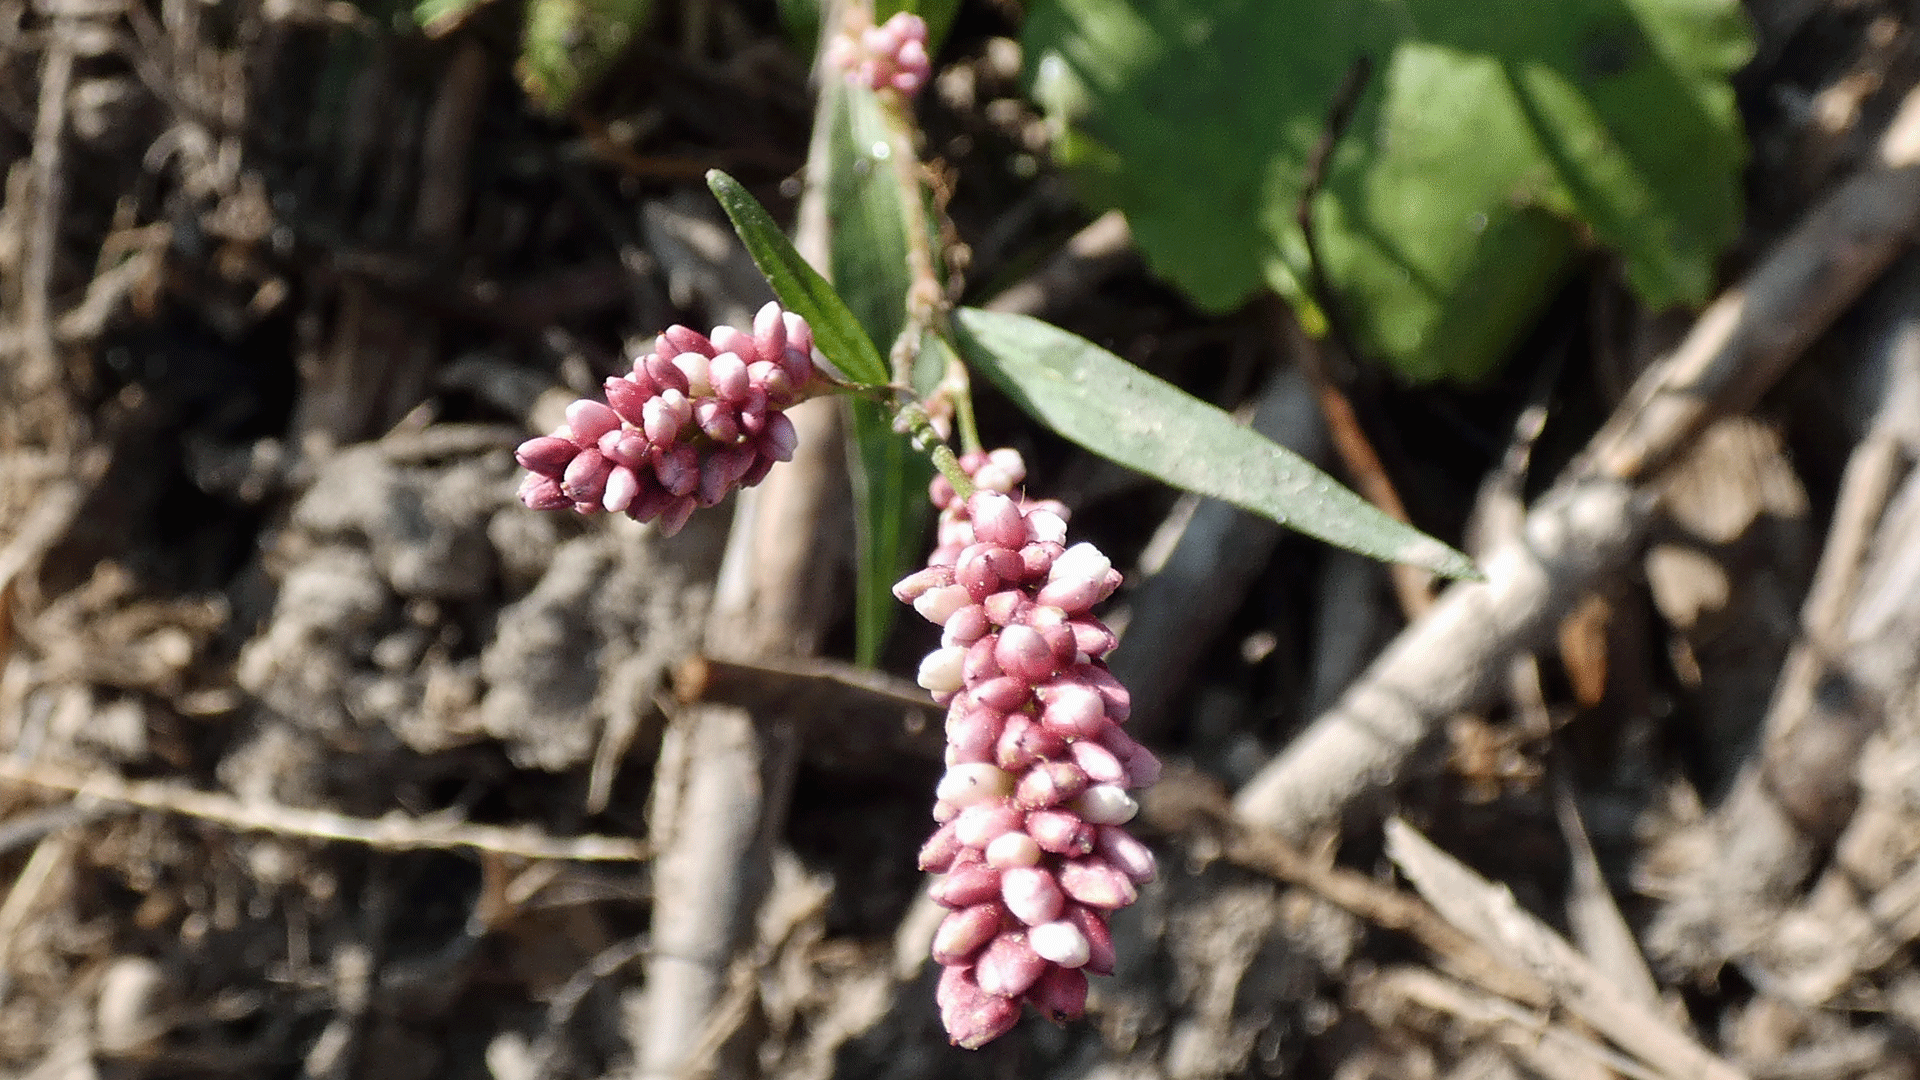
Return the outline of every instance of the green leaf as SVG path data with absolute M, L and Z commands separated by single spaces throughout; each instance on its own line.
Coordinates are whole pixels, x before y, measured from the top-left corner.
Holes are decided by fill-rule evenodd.
M 870 340 L 891 346 L 906 323 L 905 300 L 910 283 L 906 254 L 904 197 L 889 159 L 876 153 L 890 147 L 886 122 L 874 93 L 836 79 L 826 84 L 827 156 L 823 173 L 832 241 L 830 263 L 834 285 Z M 853 402 L 849 454 L 856 505 L 856 660 L 864 665 L 876 662 L 899 609 L 890 587 L 915 564 L 930 509 L 925 494 L 932 467 L 893 427 L 887 411 L 869 402 Z
M 816 347 L 849 379 L 864 385 L 885 385 L 888 381 L 888 368 L 877 348 L 833 287 L 799 253 L 764 208 L 734 179 L 718 169 L 707 172 L 708 184 L 744 244 L 784 307 L 805 317 L 812 328 Z
M 1745 145 L 1728 78 L 1751 54 L 1750 34 L 1737 0 L 1327 0 L 1306 4 L 1253 0 L 1047 0 L 1034 6 L 1024 36 L 1034 62 L 1034 93 L 1059 129 L 1058 152 L 1093 203 L 1121 207 L 1151 265 L 1211 311 L 1231 310 L 1268 285 L 1299 305 L 1309 303 L 1307 250 L 1294 218 L 1307 163 L 1337 92 L 1356 60 L 1368 59 L 1374 74 L 1331 161 L 1314 209 L 1316 235 L 1336 298 L 1361 347 L 1414 378 L 1481 376 L 1508 352 L 1591 240 L 1621 253 L 1629 282 L 1652 307 L 1700 302 L 1713 287 L 1715 260 L 1739 228 Z
M 563 112 L 583 91 L 590 89 L 611 72 L 651 13 L 651 0 L 528 0 L 521 54 L 515 69 L 529 95 L 551 112 Z
M 1382 560 L 1408 563 L 1452 578 L 1479 577 L 1470 559 L 1440 542 L 1389 517 L 1287 449 L 1236 423 L 1229 415 L 1075 335 L 1027 316 L 963 309 L 958 314 L 962 353 L 970 363 L 1037 420 L 1084 448 L 1180 488 L 1221 499 L 1345 549 Z

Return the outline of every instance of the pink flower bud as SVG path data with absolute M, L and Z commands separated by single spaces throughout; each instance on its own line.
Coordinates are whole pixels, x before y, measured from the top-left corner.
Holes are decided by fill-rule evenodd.
M 984 609 L 991 622 L 998 626 L 1006 626 L 1015 625 L 1033 605 L 1031 599 L 1018 590 L 1011 589 L 988 596 L 983 602 Z
M 1137 802 L 1121 787 L 1116 784 L 1092 784 L 1077 797 L 1071 807 L 1090 823 L 1097 825 L 1123 825 L 1137 815 L 1139 807 Z
M 936 797 L 963 807 L 1004 797 L 1012 792 L 1015 781 L 1009 774 L 993 765 L 981 763 L 956 765 L 949 768 L 936 789 Z
M 1119 827 L 1112 825 L 1102 825 L 1097 828 L 1096 850 L 1099 854 L 1136 884 L 1145 884 L 1155 880 L 1157 873 L 1157 862 L 1151 849 Z
M 698 488 L 701 475 L 701 467 L 697 452 L 691 446 L 677 445 L 660 454 L 655 462 L 655 473 L 663 489 L 677 498 L 692 495 Z
M 953 584 L 953 578 L 951 567 L 929 566 L 916 571 L 908 575 L 893 586 L 893 595 L 901 602 L 911 604 L 930 589 Z
M 992 627 L 980 605 L 968 605 L 953 612 L 944 624 L 943 644 L 970 645 L 984 637 Z
M 943 906 L 959 909 L 999 899 L 1001 870 L 980 863 L 955 868 L 940 879 L 930 888 L 930 896 Z
M 1075 647 L 1078 652 L 1092 658 L 1100 658 L 1113 650 L 1117 644 L 1117 639 L 1110 629 L 1096 621 L 1088 619 L 1077 619 L 1068 624 L 1074 637 Z
M 1004 721 L 1002 715 L 983 708 L 973 708 L 950 718 L 946 724 L 947 742 L 954 762 L 996 762 L 995 747 L 1001 737 Z
M 1088 788 L 1087 776 L 1075 766 L 1066 762 L 1051 761 L 1038 763 L 1019 778 L 1013 792 L 1016 804 L 1031 809 L 1049 807 L 1075 799 Z
M 1026 522 L 1014 501 L 1003 494 L 988 490 L 978 490 L 968 502 L 968 512 L 978 541 L 1016 551 L 1027 543 L 1029 538 Z
M 580 448 L 570 439 L 547 436 L 531 439 L 521 444 L 516 451 L 516 459 L 522 467 L 533 473 L 552 478 L 559 478 Z
M 1113 753 L 1096 742 L 1082 739 L 1072 743 L 1069 749 L 1073 761 L 1095 784 L 1115 784 L 1124 786 L 1128 779 L 1128 773 L 1125 767 Z
M 979 957 L 974 970 L 979 987 L 989 994 L 1016 999 L 1035 983 L 1048 966 L 1028 945 L 1023 934 L 1003 932 L 990 943 Z
M 730 351 L 722 351 L 709 362 L 709 378 L 717 395 L 728 402 L 737 405 L 746 400 L 749 384 L 746 361 L 737 353 Z
M 923 846 L 919 854 L 918 865 L 921 871 L 943 873 L 950 868 L 963 847 L 957 836 L 955 825 L 951 822 L 941 826 Z
M 603 387 L 608 404 L 623 421 L 637 426 L 642 423 L 644 405 L 654 397 L 650 387 L 643 387 L 630 377 L 607 377 Z
M 770 301 L 756 313 L 753 324 L 753 336 L 759 357 L 764 360 L 777 360 L 783 353 L 788 343 L 783 311 L 777 302 Z
M 979 704 L 1006 713 L 1010 713 L 1025 706 L 1031 697 L 1028 685 L 1021 680 L 1010 676 L 1002 676 L 989 679 L 973 689 L 973 696 Z M 992 641 L 990 636 L 979 640 Z M 978 641 L 973 648 L 980 647 Z
M 1030 683 L 1036 683 L 1051 676 L 1056 668 L 1050 647 L 1042 636 L 1030 627 L 1015 625 L 1000 631 L 993 655 L 1000 668 L 1007 674 Z
M 590 447 L 579 452 L 567 466 L 562 478 L 561 489 L 577 503 L 597 504 L 602 496 L 611 466 L 597 449 Z
M 1021 830 L 1024 824 L 1025 813 L 1002 800 L 995 799 L 965 806 L 954 822 L 956 836 L 967 847 L 978 850 L 984 849 L 1001 836 Z
M 1008 771 L 1025 770 L 1041 760 L 1054 759 L 1066 751 L 1065 741 L 1058 736 L 1042 728 L 1024 713 L 1014 713 L 1008 717 L 1002 729 L 994 752 L 994 761 Z
M 1039 689 L 1038 696 L 1044 704 L 1040 722 L 1048 729 L 1068 738 L 1093 738 L 1102 733 L 1108 725 L 1104 701 L 1096 691 L 1076 682 L 1058 682 Z
M 736 354 L 745 365 L 764 358 L 759 353 L 758 346 L 751 333 L 732 326 L 717 326 L 708 337 L 715 350 L 715 357 L 731 352 Z
M 774 412 L 767 415 L 765 426 L 760 434 L 759 448 L 772 460 L 783 462 L 792 460 L 799 443 L 798 433 L 790 419 L 783 413 Z
M 740 438 L 740 430 L 737 414 L 733 407 L 718 398 L 702 397 L 695 400 L 693 410 L 695 422 L 701 431 L 716 442 L 725 445 L 731 445 Z
M 922 687 L 935 692 L 951 692 L 959 690 L 963 684 L 962 669 L 966 656 L 966 651 L 958 648 L 943 648 L 928 655 L 920 665 L 917 680 Z
M 660 337 L 672 346 L 676 359 L 679 354 L 693 354 L 705 357 L 712 357 L 716 351 L 710 339 L 686 326 L 675 324 L 663 331 Z
M 574 502 L 562 491 L 560 482 L 555 478 L 535 473 L 530 473 L 523 478 L 519 490 L 519 500 L 530 509 L 548 511 L 561 509 L 571 506 Z
M 683 429 L 692 417 L 692 404 L 680 390 L 668 389 L 642 405 L 642 426 L 648 439 L 657 446 L 666 446 L 675 442 Z
M 986 993 L 976 982 L 973 967 L 946 966 L 935 993 L 942 1023 L 953 1043 L 968 1049 L 977 1049 L 1011 1030 L 1019 1020 L 1020 1006 L 1014 998 Z
M 932 948 L 932 958 L 944 965 L 963 964 L 981 950 L 998 934 L 1002 927 L 1002 914 L 999 904 L 983 903 L 948 913 L 935 933 Z
M 661 394 L 672 392 L 684 395 L 689 391 L 689 385 L 686 376 L 673 361 L 673 357 L 678 352 L 667 345 L 663 336 L 657 351 L 644 356 L 640 363 L 649 379 L 656 384 Z
M 1027 992 L 1026 997 L 1043 1015 L 1056 1024 L 1062 1024 L 1080 1017 L 1084 1014 L 1088 991 L 1086 975 L 1082 970 L 1061 966 L 1056 966 L 1047 970 Z
M 912 602 L 915 610 L 933 624 L 944 626 L 955 612 L 971 605 L 968 590 L 957 584 L 930 589 Z
M 1028 833 L 1015 831 L 1004 833 L 994 839 L 984 848 L 987 865 L 1005 870 L 1020 867 L 1031 867 L 1039 864 L 1044 852 Z
M 1076 903 L 1068 903 L 1064 918 L 1077 927 L 1088 941 L 1090 954 L 1088 962 L 1084 967 L 1087 972 L 1098 975 L 1109 975 L 1113 973 L 1117 957 L 1113 945 L 1110 929 L 1104 913 Z
M 1026 830 L 1044 850 L 1056 854 L 1076 856 L 1091 853 L 1096 841 L 1096 831 L 1072 811 L 1057 809 L 1042 809 L 1031 812 L 1027 817 Z
M 1084 857 L 1065 862 L 1059 870 L 1059 884 L 1067 895 L 1089 907 L 1104 910 L 1114 910 L 1131 905 L 1139 897 L 1135 885 L 1126 875 L 1106 861 L 1097 857 Z
M 621 422 L 619 415 L 605 404 L 582 398 L 572 403 L 566 410 L 567 424 L 574 442 L 581 447 L 591 447 L 608 431 L 618 427 Z
M 626 510 L 640 490 L 640 482 L 633 470 L 623 465 L 616 465 L 609 471 L 601 499 L 603 508 L 609 512 L 621 512 Z
M 1001 896 L 1008 910 L 1021 922 L 1029 926 L 1050 922 L 1059 917 L 1065 907 L 1065 896 L 1051 874 L 1036 866 L 1020 866 L 1003 870 L 1001 881 Z

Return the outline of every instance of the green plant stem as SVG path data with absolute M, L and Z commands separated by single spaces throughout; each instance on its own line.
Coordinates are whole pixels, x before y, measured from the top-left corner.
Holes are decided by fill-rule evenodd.
M 936 469 L 947 479 L 961 499 L 969 498 L 975 489 L 971 479 L 960 465 L 957 457 L 934 427 L 931 418 L 922 404 L 910 400 L 894 405 L 896 429 L 909 436 L 916 449 L 928 454 Z

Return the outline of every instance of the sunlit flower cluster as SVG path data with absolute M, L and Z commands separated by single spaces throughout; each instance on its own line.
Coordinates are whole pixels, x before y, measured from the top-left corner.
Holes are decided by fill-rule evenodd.
M 529 473 L 520 487 L 520 500 L 533 509 L 622 512 L 642 522 L 657 520 L 663 534 L 677 533 L 696 507 L 714 506 L 736 487 L 757 485 L 775 463 L 792 459 L 798 436 L 784 410 L 804 398 L 814 377 L 812 332 L 805 320 L 771 302 L 759 311 L 751 332 L 722 325 L 709 336 L 677 324 L 659 335 L 654 350 L 634 360 L 632 373 L 605 380 L 605 401 L 581 398 L 566 409 L 566 424 L 551 435 L 530 440 L 518 447 L 517 460 Z
M 940 827 L 921 852 L 921 867 L 942 874 L 931 893 L 950 912 L 934 936 L 933 958 L 944 967 L 937 995 L 943 1022 L 955 1043 L 976 1048 L 1011 1029 L 1025 1000 L 1056 1021 L 1081 1016 L 1090 974 L 1111 974 L 1115 960 L 1107 916 L 1137 899 L 1137 888 L 1155 877 L 1153 853 L 1123 828 L 1139 808 L 1128 791 L 1152 784 L 1159 776 L 1159 761 L 1120 727 L 1129 715 L 1129 695 L 1103 664 L 1116 638 L 1090 610 L 1119 587 L 1120 576 L 1092 544 L 1066 545 L 1065 509 L 1054 503 L 1028 503 L 1011 494 L 1026 472 L 1016 452 L 998 451 L 961 460 L 977 488 L 965 501 L 943 480 L 935 480 L 933 496 L 942 511 L 938 546 L 928 566 L 898 583 L 894 593 L 943 630 L 942 643 L 920 665 L 919 682 L 948 708 L 946 764 L 933 814 Z

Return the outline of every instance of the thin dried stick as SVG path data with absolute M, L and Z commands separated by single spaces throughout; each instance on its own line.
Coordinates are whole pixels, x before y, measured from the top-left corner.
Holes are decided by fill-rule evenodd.
M 1484 560 L 1487 582 L 1457 584 L 1398 638 L 1333 710 L 1321 716 L 1242 790 L 1236 802 L 1241 814 L 1295 837 L 1335 824 L 1364 797 L 1390 788 L 1414 749 L 1452 715 L 1482 705 L 1499 692 L 1512 656 L 1540 648 L 1573 605 L 1626 564 L 1640 545 L 1654 497 L 1648 482 L 1713 418 L 1747 409 L 1803 349 L 1839 315 L 1903 248 L 1920 222 L 1920 92 L 1910 93 L 1886 134 L 1873 164 L 1838 187 L 1771 251 L 1744 283 L 1729 290 L 1704 313 L 1679 349 L 1646 372 L 1616 414 L 1529 514 L 1523 535 Z
M 226 795 L 164 782 L 128 780 L 106 772 L 81 772 L 44 764 L 27 764 L 0 758 L 0 781 L 69 793 L 81 800 L 95 800 L 194 818 L 239 831 L 254 831 L 326 841 L 353 843 L 390 851 L 465 849 L 530 859 L 581 861 L 644 861 L 652 856 L 647 843 L 602 835 L 551 837 L 528 828 L 479 825 L 390 814 L 376 820 L 281 805 L 248 803 Z
M 52 384 L 58 372 L 51 307 L 51 291 L 59 228 L 67 195 L 63 159 L 67 104 L 73 74 L 77 20 L 63 14 L 52 20 L 42 66 L 30 169 L 33 197 L 26 251 L 21 274 L 21 308 L 25 349 L 24 362 L 16 388 L 27 395 Z
M 1707 824 L 1715 841 L 1706 860 L 1677 883 L 1649 932 L 1650 945 L 1662 956 L 1695 970 L 1709 970 L 1746 947 L 1814 867 L 1819 852 L 1839 835 L 1856 801 L 1855 765 L 1863 745 L 1884 720 L 1882 710 L 1856 708 L 1855 695 L 1820 693 L 1821 681 L 1846 676 L 1844 628 L 1880 522 L 1904 468 L 1903 436 L 1920 421 L 1920 307 L 1903 292 L 1880 396 L 1881 405 L 1866 436 L 1855 448 L 1844 471 L 1824 549 L 1803 606 L 1800 633 L 1786 659 L 1765 718 L 1761 751 L 1750 760 Z M 1919 262 L 1908 279 L 1920 282 Z
M 1444 917 L 1488 949 L 1523 968 L 1550 988 L 1554 1002 L 1585 1021 L 1609 1040 L 1671 1080 L 1743 1080 L 1744 1074 L 1688 1037 L 1652 1007 L 1618 987 L 1567 942 L 1516 904 L 1510 892 L 1464 867 L 1400 819 L 1390 819 L 1386 828 L 1388 855 Z
M 1552 1004 L 1552 995 L 1547 985 L 1500 959 L 1447 921 L 1417 897 L 1355 871 L 1317 862 L 1272 831 L 1248 826 L 1232 817 L 1230 804 L 1206 782 L 1178 772 L 1165 779 L 1150 792 L 1143 808 L 1146 821 L 1155 829 L 1188 836 L 1210 834 L 1219 847 L 1220 856 L 1232 864 L 1311 891 L 1353 915 L 1387 929 L 1405 934 L 1430 949 L 1441 968 L 1492 993 L 1540 1009 Z
M 769 722 L 735 706 L 705 703 L 689 707 L 670 725 L 656 772 L 652 826 L 661 846 L 643 996 L 629 1029 L 639 1080 L 669 1080 L 711 1051 L 702 1040 L 717 1011 L 726 1009 L 730 962 L 745 941 L 768 876 L 768 856 L 784 812 L 798 757 L 790 724 Z M 796 458 L 739 497 L 705 635 L 709 655 L 744 658 L 803 655 L 815 651 L 831 606 L 820 594 L 831 576 L 820 572 L 829 547 L 818 542 L 841 448 L 836 401 L 815 398 L 787 412 L 799 434 Z M 822 186 L 812 177 L 800 208 L 797 248 L 816 266 L 825 266 L 826 221 Z M 820 96 L 809 162 L 824 161 L 826 95 Z M 838 4 L 822 12 L 823 34 L 838 26 Z

